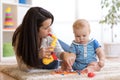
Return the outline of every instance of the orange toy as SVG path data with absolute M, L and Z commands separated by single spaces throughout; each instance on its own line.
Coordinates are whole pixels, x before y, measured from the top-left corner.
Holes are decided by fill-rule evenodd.
M 74 71 L 66 72 L 68 71 L 58 72 L 55 71 L 51 73 L 53 74 L 59 74 L 63 75 L 72 74 L 76 74 L 80 75 L 81 74 L 80 71 L 81 70 L 78 70 Z
M 63 75 L 72 74 L 79 74 L 75 71 L 71 72 L 64 71 L 62 72 L 52 72 L 52 74 L 59 74 Z

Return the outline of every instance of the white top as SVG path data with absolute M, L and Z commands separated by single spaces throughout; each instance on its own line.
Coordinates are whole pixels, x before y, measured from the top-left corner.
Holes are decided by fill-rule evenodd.
M 49 47 L 47 46 L 51 46 L 50 45 L 53 40 L 53 37 L 52 39 L 49 35 L 48 37 L 42 39 L 42 41 L 41 46 L 42 44 L 41 49 L 43 47 L 44 48 Z M 56 46 L 54 50 L 54 51 L 56 54 L 59 59 L 61 53 L 64 51 L 58 41 L 57 40 Z

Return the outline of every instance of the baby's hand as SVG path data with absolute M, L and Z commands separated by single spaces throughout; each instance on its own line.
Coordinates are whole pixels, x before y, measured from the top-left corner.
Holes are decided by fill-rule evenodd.
M 73 65 L 76 58 L 76 55 L 73 53 L 71 53 L 65 52 L 62 57 L 63 60 L 65 65 L 68 66 L 66 68 L 70 70 L 72 70 L 72 65 Z
M 102 60 L 98 62 L 98 65 L 102 68 L 104 65 L 104 61 Z
M 55 70 L 55 72 L 60 73 L 65 71 L 66 70 L 66 66 L 63 61 L 62 63 L 61 61 L 61 66 L 60 64 L 61 67 Z
M 66 63 L 66 62 L 63 61 L 61 64 L 61 68 L 54 70 L 59 73 L 62 72 L 66 71 L 67 72 L 71 72 L 71 70 Z

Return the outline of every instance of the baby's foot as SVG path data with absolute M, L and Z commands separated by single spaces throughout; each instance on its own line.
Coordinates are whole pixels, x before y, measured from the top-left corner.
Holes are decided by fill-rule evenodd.
M 86 74 L 90 71 L 86 68 L 82 70 L 81 69 L 81 74 Z

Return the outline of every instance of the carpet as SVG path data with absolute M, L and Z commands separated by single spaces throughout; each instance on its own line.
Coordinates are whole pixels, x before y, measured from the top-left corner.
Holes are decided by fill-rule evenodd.
M 71 74 L 61 75 L 63 74 L 52 74 L 50 73 L 54 70 L 43 70 L 39 69 L 37 70 L 33 70 L 29 72 L 24 72 L 19 70 L 17 66 L 18 65 L 0 65 L 0 71 L 16 79 L 17 80 L 120 80 L 120 63 L 118 62 L 114 62 L 106 61 L 105 66 L 100 72 L 95 72 L 95 77 L 91 78 L 88 78 L 87 75 Z

